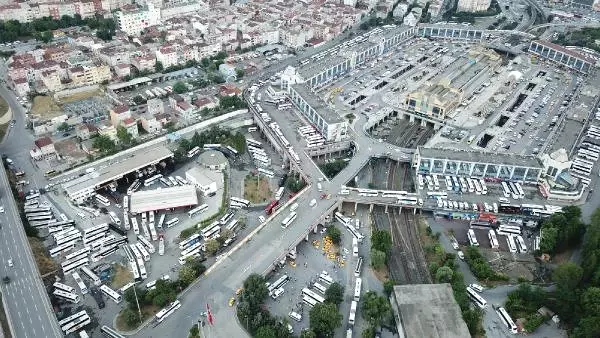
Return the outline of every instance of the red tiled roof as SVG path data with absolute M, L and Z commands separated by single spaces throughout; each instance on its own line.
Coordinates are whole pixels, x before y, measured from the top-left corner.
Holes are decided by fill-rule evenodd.
M 126 112 L 129 111 L 129 107 L 125 105 L 121 105 L 114 108 L 113 111 L 117 114 L 121 114 Z
M 51 139 L 48 137 L 42 137 L 34 142 L 37 147 L 41 149 L 42 148 L 46 146 L 50 145 L 53 143 Z

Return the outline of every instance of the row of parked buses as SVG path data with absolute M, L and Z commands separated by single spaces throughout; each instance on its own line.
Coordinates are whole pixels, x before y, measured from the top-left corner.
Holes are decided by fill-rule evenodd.
M 475 178 L 451 176 L 445 175 L 446 191 L 452 191 L 464 193 L 475 193 L 478 195 L 485 195 L 488 191 L 486 183 L 483 179 Z M 428 190 L 439 191 L 440 189 L 440 182 L 437 174 L 429 175 L 420 174 L 417 176 L 419 188 L 421 190 L 427 187 Z
M 374 189 L 352 188 L 353 187 L 342 186 L 340 193 L 342 195 L 348 195 L 350 192 L 350 190 L 357 191 L 359 196 L 364 197 L 374 197 L 395 198 L 397 199 L 397 203 L 403 205 L 413 206 L 417 205 L 422 206 L 423 204 L 423 200 L 417 197 L 416 194 L 405 191 L 378 190 Z

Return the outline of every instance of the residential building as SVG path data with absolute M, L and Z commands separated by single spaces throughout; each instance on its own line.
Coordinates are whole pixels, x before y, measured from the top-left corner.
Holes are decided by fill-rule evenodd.
M 49 159 L 55 158 L 57 155 L 56 150 L 52 141 L 48 136 L 37 139 L 34 143 L 36 147 L 31 152 L 32 157 L 36 160 Z
M 166 68 L 173 66 L 178 65 L 179 61 L 179 59 L 177 51 L 175 47 L 163 47 L 156 51 L 156 61 L 161 63 L 165 69 Z
M 9 85 L 14 89 L 15 93 L 19 96 L 26 96 L 30 91 L 30 87 L 28 82 L 26 78 L 20 78 L 14 79 L 10 78 Z
M 118 10 L 114 14 L 114 16 L 118 29 L 130 36 L 138 36 L 146 28 L 156 25 L 160 23 L 160 8 L 155 8 L 153 4 L 149 3 L 146 8 L 139 8 L 135 5 L 127 5 Z
M 99 127 L 98 132 L 99 135 L 107 136 L 108 137 L 116 143 L 120 142 L 117 136 L 117 130 L 115 126 L 111 125 L 104 125 Z
M 90 139 L 92 136 L 98 133 L 98 129 L 93 125 L 86 123 L 78 125 L 75 129 L 76 129 L 76 136 L 82 140 L 82 141 Z
M 139 136 L 138 130 L 137 121 L 132 118 L 128 118 L 128 119 L 123 120 L 121 125 L 123 126 L 132 137 L 134 139 L 138 138 Z
M 43 90 L 45 87 L 45 91 L 54 92 L 59 91 L 63 89 L 63 85 L 60 77 L 58 71 L 54 70 L 45 71 L 40 74 L 40 79 L 42 84 L 44 88 L 40 88 L 38 89 Z
M 491 1 L 492 0 L 458 0 L 457 9 L 457 11 L 462 12 L 481 12 L 485 11 L 490 7 Z
M 114 108 L 109 112 L 111 123 L 114 127 L 118 126 L 124 121 L 131 118 L 131 112 L 128 106 L 126 105 L 122 105 Z
M 156 61 L 156 57 L 152 55 L 145 55 L 141 56 L 136 56 L 132 58 L 131 59 L 131 65 L 137 69 L 139 71 L 144 71 L 148 70 L 153 71 L 155 67 Z
M 227 82 L 235 82 L 237 78 L 237 75 L 235 66 L 225 63 L 224 63 L 219 66 L 219 71 L 224 77 Z

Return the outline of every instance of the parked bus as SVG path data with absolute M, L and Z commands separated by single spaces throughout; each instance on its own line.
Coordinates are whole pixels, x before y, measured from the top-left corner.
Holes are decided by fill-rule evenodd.
M 352 301 L 351 303 L 351 307 L 350 311 L 349 318 L 348 322 L 350 326 L 353 326 L 355 323 L 355 319 L 357 308 L 357 301 Z
M 268 286 L 269 295 L 270 294 L 271 294 L 277 289 L 281 288 L 287 284 L 290 279 L 289 276 L 288 276 L 284 274 L 285 275 L 283 275 L 273 283 Z
M 234 197 L 232 197 L 230 198 L 231 202 L 234 202 L 238 204 L 245 205 L 243 206 L 248 207 L 250 204 L 251 203 L 247 200 L 240 198 Z
M 121 303 L 122 299 L 122 297 L 120 294 L 109 287 L 105 285 L 101 285 L 100 288 L 101 291 L 108 297 L 118 304 Z
M 188 216 L 191 218 L 198 214 L 202 213 L 208 210 L 208 204 L 203 204 L 189 211 L 188 212 Z
M 487 186 L 484 180 L 483 179 L 479 179 L 479 182 L 482 188 L 482 194 L 485 195 L 487 194 Z
M 516 253 L 517 251 L 516 245 L 514 240 L 513 235 L 509 234 L 505 237 L 507 237 L 507 241 L 510 253 Z
M 303 303 L 307 305 L 312 308 L 313 307 L 317 304 L 317 301 L 310 297 L 306 295 L 303 295 Z
M 332 278 L 327 274 L 321 273 L 319 276 L 319 280 L 324 283 L 328 287 L 334 282 Z
M 58 322 L 61 329 L 67 335 L 78 330 L 80 328 L 90 323 L 91 319 L 85 310 L 76 313 L 68 317 L 63 319 Z
M 127 194 L 131 194 L 139 189 L 139 188 L 141 184 L 139 180 L 140 179 L 135 179 L 132 184 L 128 187 Z
M 517 183 L 514 183 L 517 190 L 518 194 L 521 199 L 524 199 L 525 197 L 524 191 L 520 183 L 516 182 Z
M 196 233 L 179 243 L 179 246 L 180 250 L 184 250 L 194 244 L 200 241 L 200 237 L 201 235 Z M 208 227 L 203 229 L 202 231 L 202 235 L 204 235 L 204 233 L 209 233 L 206 230 L 210 228 L 210 226 Z
M 249 127 L 248 130 L 248 132 L 255 132 L 259 129 L 256 127 Z
M 257 170 L 259 174 L 261 174 L 269 178 L 273 178 L 275 176 L 274 172 L 265 169 L 259 168 Z
M 166 319 L 168 316 L 175 312 L 175 311 L 181 307 L 181 304 L 179 300 L 176 300 L 170 304 L 165 308 L 159 311 L 156 315 L 156 319 L 159 323 Z
M 81 278 L 77 272 L 73 272 L 72 275 L 72 276 L 74 279 L 80 290 L 80 291 L 83 295 L 87 294 L 89 290 L 88 289 L 86 285 Z
M 491 248 L 494 249 L 498 249 L 499 247 L 499 243 L 497 239 L 496 232 L 495 234 L 494 230 L 490 229 L 488 233 L 488 237 L 490 241 Z
M 518 331 L 517 332 L 517 327 L 512 319 L 507 312 L 504 307 L 500 307 L 496 309 L 496 311 L 502 321 L 507 328 L 512 334 L 516 334 Z
M 30 201 L 36 199 L 40 197 L 40 194 L 38 193 L 32 193 L 34 194 L 30 194 L 25 197 L 25 199 L 26 201 Z
M 117 215 L 112 211 L 110 211 L 109 214 L 109 216 L 112 222 L 118 225 L 121 225 L 121 222 Z
M 56 289 L 53 291 L 53 295 L 57 296 L 59 298 L 63 299 L 72 303 L 79 303 L 80 299 L 78 295 L 75 293 L 67 292 L 60 289 Z
M 362 284 L 362 280 L 361 278 L 357 278 L 356 280 L 354 294 L 354 301 L 358 302 L 360 300 L 361 288 Z
M 469 297 L 479 308 L 484 309 L 487 307 L 487 303 L 475 290 L 470 287 L 466 287 L 467 291 Z
M 303 288 L 302 290 L 302 294 L 309 297 L 314 299 L 315 300 L 320 303 L 324 303 L 325 299 L 324 297 L 319 295 L 311 290 L 307 288 Z
M 179 219 L 176 217 L 174 218 L 173 218 L 169 220 L 165 223 L 166 227 L 169 228 L 179 223 Z
M 282 226 L 283 228 L 287 228 L 297 217 L 297 213 L 295 212 L 291 212 L 282 222 Z
M 527 248 L 524 240 L 522 236 L 520 235 L 516 235 L 515 237 L 516 239 L 516 243 L 521 254 L 522 253 L 527 253 Z
M 190 158 L 194 157 L 196 155 L 200 152 L 200 147 L 198 146 L 196 146 L 191 149 L 191 150 L 187 152 L 187 157 Z
M 72 287 L 65 284 L 59 282 L 55 282 L 53 285 L 54 288 L 69 293 L 75 293 L 76 291 L 76 289 Z
M 285 190 L 285 188 L 284 187 L 280 187 L 277 191 L 275 195 L 275 199 L 278 200 L 280 200 L 283 195 L 283 194 Z
M 262 148 L 262 143 L 250 138 L 246 138 L 246 142 L 247 144 L 257 148 Z
M 357 262 L 356 269 L 355 267 L 354 273 L 355 277 L 359 277 L 360 276 L 363 262 L 363 257 L 359 257 L 359 258 Z
M 104 325 L 103 327 L 102 325 L 101 331 L 104 335 L 110 338 L 126 338 L 108 326 Z
M 94 285 L 98 286 L 102 283 L 99 277 L 86 266 L 82 266 L 84 267 L 81 267 L 81 272 L 85 274 L 93 283 Z
M 203 229 L 202 236 L 205 241 L 218 237 L 220 234 L 221 226 L 217 223 L 218 224 L 212 223 L 216 225 L 206 227 L 208 228 Z
M 106 207 L 110 206 L 110 201 L 105 197 L 99 194 L 96 194 L 95 196 L 95 200 L 99 203 L 105 206 Z
M 314 288 L 320 293 L 324 295 L 326 292 L 327 288 L 317 282 L 316 281 L 313 285 Z
M 469 229 L 467 234 L 468 236 L 469 241 L 471 246 L 479 246 L 479 244 L 477 240 L 476 236 L 473 229 Z
M 153 184 L 163 176 L 160 173 L 149 178 L 144 181 L 144 186 L 147 187 Z

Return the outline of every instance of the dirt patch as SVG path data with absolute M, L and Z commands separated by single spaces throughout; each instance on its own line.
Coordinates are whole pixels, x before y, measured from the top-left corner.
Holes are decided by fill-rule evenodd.
M 252 203 L 262 203 L 267 201 L 271 198 L 272 194 L 270 188 L 268 179 L 263 177 L 251 176 L 247 176 L 244 182 L 244 199 L 248 200 Z
M 117 263 L 114 267 L 114 272 L 111 285 L 113 289 L 118 289 L 122 287 L 133 280 L 133 276 L 130 270 L 122 265 L 118 264 Z
M 121 311 L 118 315 L 116 321 L 116 329 L 120 331 L 130 331 L 139 328 L 140 322 L 133 326 L 129 326 L 126 322 L 124 316 L 124 311 Z M 142 322 L 146 321 L 149 318 L 155 315 L 160 309 L 155 306 L 145 306 L 140 309 L 142 313 Z M 135 311 L 137 312 L 137 308 Z
M 0 114 L 4 114 L 8 109 L 9 108 L 7 102 L 3 99 L 0 96 Z
M 35 261 L 42 276 L 54 272 L 58 270 L 58 264 L 48 256 L 42 242 L 38 238 L 27 237 L 33 253 Z
M 552 262 L 555 264 L 559 265 L 561 264 L 569 261 L 574 252 L 574 249 L 569 249 L 565 251 L 560 253 L 559 253 L 552 257 Z
M 61 105 L 67 103 L 83 100 L 96 96 L 102 96 L 103 94 L 102 90 L 97 89 L 93 90 L 76 93 L 70 95 L 59 97 L 61 98 L 57 100 L 57 104 Z
M 378 269 L 373 269 L 371 266 L 370 268 L 373 273 L 379 281 L 384 282 L 390 279 L 389 274 L 387 267 L 387 266 L 382 267 L 384 268 Z
M 55 143 L 55 147 L 58 153 L 62 156 L 68 156 L 74 159 L 81 159 L 87 157 L 87 153 L 83 151 L 78 143 L 73 139 L 67 139 L 62 141 Z
M 0 324 L 2 328 L 4 335 L 5 338 L 12 338 L 10 328 L 6 314 L 1 302 L 2 298 L 2 296 L 0 293 Z
M 36 96 L 33 100 L 31 111 L 32 114 L 40 116 L 40 118 L 45 119 L 52 118 L 61 115 L 63 112 L 59 105 L 54 101 L 52 97 L 48 96 Z

